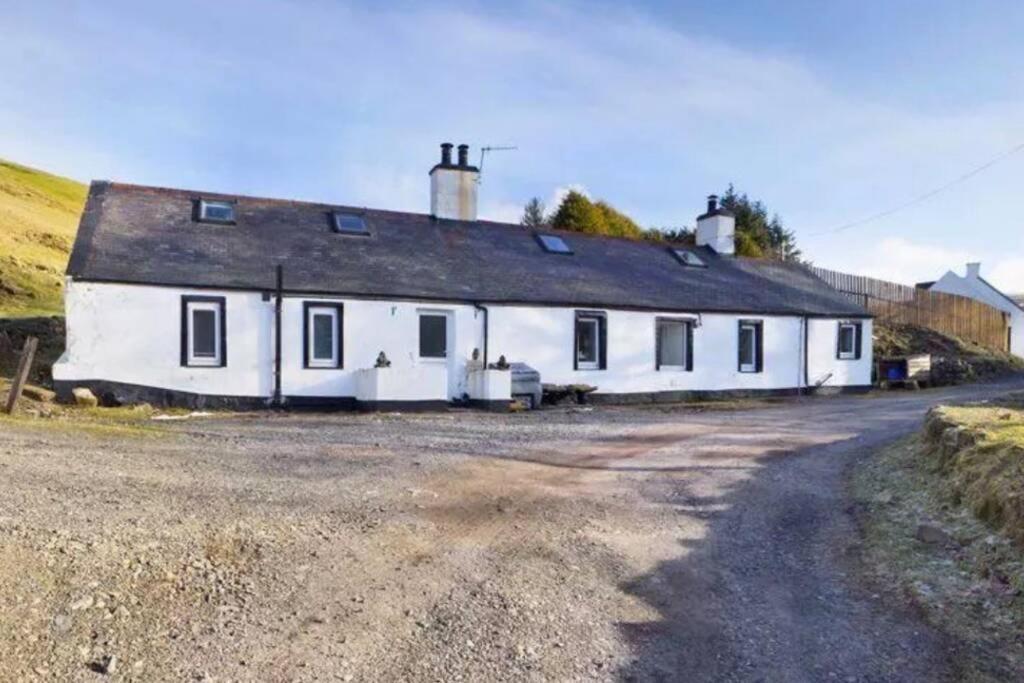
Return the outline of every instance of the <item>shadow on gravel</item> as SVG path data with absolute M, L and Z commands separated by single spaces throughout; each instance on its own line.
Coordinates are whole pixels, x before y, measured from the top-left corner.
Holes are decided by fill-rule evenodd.
M 701 540 L 680 540 L 681 555 L 619 586 L 658 612 L 657 620 L 618 624 L 633 653 L 632 663 L 619 673 L 625 681 L 706 681 L 729 680 L 784 681 L 870 681 L 943 680 L 949 668 L 944 641 L 901 604 L 885 604 L 846 576 L 856 552 L 856 532 L 841 495 L 844 469 L 861 453 L 865 453 L 912 427 L 915 416 L 879 411 L 864 418 L 860 436 L 834 432 L 835 440 L 766 450 L 752 460 L 752 475 L 724 488 L 716 500 L 692 496 L 698 506 L 714 505 L 713 511 L 686 511 L 688 479 L 668 477 L 643 485 L 641 494 L 653 502 L 673 502 L 683 514 L 704 519 L 707 528 Z
M 636 623 L 620 623 L 619 628 L 633 652 L 633 665 L 621 673 L 623 680 L 648 681 L 689 681 L 726 679 L 737 675 L 737 664 L 744 659 L 744 653 L 738 650 L 731 635 L 730 608 L 724 603 L 734 599 L 730 585 L 740 577 L 730 576 L 729 559 L 721 556 L 720 537 L 738 533 L 731 512 L 749 497 L 748 491 L 766 471 L 762 470 L 748 479 L 723 488 L 719 497 L 698 496 L 688 492 L 687 480 L 666 478 L 657 485 L 645 485 L 643 495 L 653 502 L 692 506 L 696 509 L 682 513 L 702 520 L 707 524 L 705 536 L 698 540 L 682 539 L 678 542 L 682 555 L 676 559 L 660 563 L 652 572 L 639 576 L 620 586 L 623 591 L 640 599 L 659 613 L 659 620 Z M 766 451 L 758 460 L 761 465 L 768 459 L 795 455 L 791 450 Z M 696 468 L 710 471 L 725 469 L 753 469 L 710 465 Z M 673 468 L 672 472 L 691 468 Z

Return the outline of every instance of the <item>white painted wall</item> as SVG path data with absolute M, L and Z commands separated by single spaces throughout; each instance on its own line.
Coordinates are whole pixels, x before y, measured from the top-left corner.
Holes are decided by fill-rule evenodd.
M 710 314 L 699 315 L 699 326 L 694 331 L 694 371 L 655 370 L 654 346 L 656 316 L 685 317 L 678 314 L 607 310 L 608 348 L 607 370 L 574 370 L 572 361 L 575 309 L 491 306 L 490 358 L 505 355 L 510 362 L 524 361 L 539 371 L 544 383 L 588 383 L 607 393 L 696 390 L 777 389 L 797 387 L 802 380 L 802 319 L 798 317 Z M 816 374 L 837 370 L 830 385 L 868 385 L 871 377 L 871 321 L 864 321 L 864 356 L 859 361 L 838 361 L 835 357 L 838 320 L 812 320 L 810 344 L 813 352 L 809 358 L 812 381 Z M 762 319 L 764 327 L 764 370 L 760 373 L 741 373 L 737 371 L 738 349 L 738 323 L 740 319 Z
M 486 401 L 511 401 L 511 372 L 508 370 L 484 369 L 480 361 L 469 363 L 468 370 L 468 393 L 471 399 Z
M 808 377 L 811 387 L 820 383 L 825 387 L 832 387 L 870 384 L 873 361 L 873 348 L 871 343 L 873 330 L 871 319 L 860 321 L 862 325 L 862 354 L 860 359 L 838 359 L 837 353 L 839 320 L 832 319 L 812 319 L 808 321 Z
M 1006 313 L 1010 316 L 1011 335 L 1010 344 L 1010 352 L 1024 358 L 1024 311 L 1001 296 L 985 283 L 979 280 L 980 268 L 979 264 L 969 264 L 966 276 L 960 276 L 950 270 L 930 287 L 934 291 L 960 295 L 980 301 Z M 978 266 L 973 269 L 969 266 Z
M 372 367 L 382 350 L 391 362 L 393 370 L 426 366 L 448 366 L 448 397 L 457 398 L 467 391 L 465 366 L 474 348 L 482 344 L 482 313 L 471 306 L 427 303 L 289 297 L 284 300 L 282 322 L 282 390 L 285 395 L 309 397 L 356 396 L 355 370 Z M 344 369 L 304 369 L 302 350 L 302 306 L 305 301 L 341 301 L 344 306 L 343 348 Z M 420 311 L 449 314 L 448 341 L 451 361 L 418 358 L 419 316 Z M 435 398 L 430 390 L 422 399 Z
M 133 285 L 68 282 L 65 297 L 68 334 L 66 352 L 54 369 L 55 380 L 104 380 L 221 396 L 271 397 L 273 390 L 274 302 L 262 300 L 262 293 L 180 289 Z M 482 313 L 472 306 L 319 298 L 286 298 L 282 307 L 282 392 L 287 396 L 316 397 L 356 396 L 356 369 L 373 367 L 378 354 L 383 350 L 396 370 L 418 367 L 448 367 L 446 384 L 449 397 L 460 397 L 467 390 L 465 366 L 474 348 L 482 344 Z M 180 366 L 181 295 L 222 296 L 226 297 L 227 368 L 192 368 Z M 344 303 L 343 348 L 343 369 L 303 369 L 303 305 L 303 301 Z M 418 358 L 419 311 L 449 313 L 448 339 L 451 361 Z M 434 388 L 425 389 L 423 400 L 436 399 Z
M 65 353 L 53 369 L 54 380 L 106 380 L 203 394 L 229 396 L 268 396 L 272 395 L 273 305 L 263 302 L 259 293 L 180 289 L 77 282 L 68 281 L 65 293 L 67 337 Z M 181 297 L 185 294 L 225 297 L 227 342 L 227 367 L 182 367 L 180 363 L 181 341 Z
M 370 402 L 389 401 L 447 401 L 448 380 L 443 365 L 421 365 L 416 367 L 400 368 L 391 367 L 383 368 L 368 368 L 349 371 L 355 375 L 355 397 L 360 401 Z
M 68 337 L 66 353 L 54 368 L 55 380 L 106 380 L 210 395 L 271 397 L 273 390 L 273 301 L 263 301 L 260 293 L 176 289 L 146 286 L 69 282 L 66 293 Z M 537 369 L 547 383 L 589 383 L 605 393 L 706 390 L 794 388 L 802 382 L 803 321 L 800 317 L 709 314 L 691 317 L 700 321 L 694 333 L 694 371 L 655 370 L 655 318 L 660 315 L 683 318 L 679 314 L 607 310 L 608 366 L 606 370 L 573 371 L 575 308 L 490 306 L 489 359 L 494 362 L 502 354 L 509 362 L 522 361 Z M 402 375 L 402 369 L 446 367 L 447 397 L 457 397 L 469 392 L 467 365 L 475 348 L 483 350 L 483 313 L 472 305 L 289 297 L 283 303 L 282 342 L 282 390 L 286 396 L 317 397 L 349 397 L 358 395 L 358 370 L 373 367 L 378 354 L 384 350 L 396 376 L 407 376 L 413 385 L 415 372 Z M 180 366 L 181 297 L 184 293 L 226 297 L 227 368 L 189 368 Z M 302 306 L 304 301 L 342 302 L 344 306 L 343 369 L 303 369 Z M 809 367 L 811 382 L 831 372 L 830 386 L 870 384 L 871 321 L 864 321 L 864 354 L 859 361 L 838 361 L 835 354 L 838 320 L 810 319 Z M 418 358 L 419 311 L 447 312 L 450 362 Z M 764 324 L 764 372 L 750 374 L 737 372 L 738 319 L 759 318 Z M 436 398 L 437 388 L 424 386 L 420 400 Z M 415 389 L 401 392 L 405 399 L 414 401 Z

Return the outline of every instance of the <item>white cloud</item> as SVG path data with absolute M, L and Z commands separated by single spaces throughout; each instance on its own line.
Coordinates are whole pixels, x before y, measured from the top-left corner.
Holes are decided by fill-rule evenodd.
M 556 187 L 549 196 L 545 204 L 545 209 L 549 214 L 555 211 L 570 192 L 576 192 L 588 198 L 591 198 L 591 194 L 583 184 L 575 183 Z
M 523 214 L 523 206 L 511 203 L 484 202 L 480 205 L 479 210 L 480 218 L 493 221 L 508 223 L 519 223 Z
M 872 261 L 853 266 L 852 272 L 880 279 L 909 284 L 924 281 L 936 280 L 949 270 L 962 271 L 965 263 L 972 260 L 971 253 L 965 250 L 918 243 L 901 237 L 888 237 L 872 243 L 870 253 L 874 256 Z M 839 270 L 851 270 L 840 267 Z
M 996 261 L 987 275 L 983 266 L 982 275 L 995 286 L 1005 293 L 1010 294 L 1024 294 L 1024 258 L 1019 257 Z
M 848 257 L 844 262 L 820 262 L 824 267 L 906 284 L 936 280 L 950 270 L 960 275 L 964 275 L 966 263 L 975 261 L 982 262 L 982 276 L 1002 291 L 1009 294 L 1024 293 L 1024 258 L 1003 254 L 986 249 L 966 249 L 941 246 L 912 241 L 902 237 L 889 237 L 871 243 L 871 249 L 864 254 L 871 257 L 871 261 L 862 260 L 851 264 Z

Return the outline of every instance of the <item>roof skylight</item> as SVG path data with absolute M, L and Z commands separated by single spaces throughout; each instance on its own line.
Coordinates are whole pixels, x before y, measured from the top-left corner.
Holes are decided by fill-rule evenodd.
M 339 211 L 334 211 L 332 214 L 332 225 L 334 232 L 343 234 L 364 235 L 368 235 L 369 233 L 364 217 L 358 214 Z
M 670 248 L 670 251 L 675 258 L 682 264 L 689 267 L 707 267 L 707 265 L 703 259 L 691 250 L 675 248 Z
M 559 236 L 537 233 L 536 238 L 543 249 L 549 253 L 558 254 L 571 255 L 573 252 L 563 239 Z
M 235 207 L 233 202 L 200 199 L 198 205 L 198 219 L 201 221 L 219 223 L 230 224 L 235 222 Z

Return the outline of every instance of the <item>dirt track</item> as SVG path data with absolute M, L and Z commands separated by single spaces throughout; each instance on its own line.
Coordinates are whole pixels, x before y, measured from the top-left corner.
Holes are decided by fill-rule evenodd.
M 682 409 L 621 409 L 498 416 L 467 412 L 433 416 L 261 415 L 166 424 L 157 435 L 122 435 L 0 424 L 0 652 L 6 653 L 0 676 L 16 680 L 97 680 L 110 679 L 163 680 L 934 680 L 954 676 L 956 644 L 921 624 L 899 601 L 856 577 L 856 531 L 843 497 L 843 470 L 869 449 L 914 428 L 928 405 L 945 397 L 998 391 L 991 387 L 885 397 L 818 400 L 735 412 L 698 412 Z

